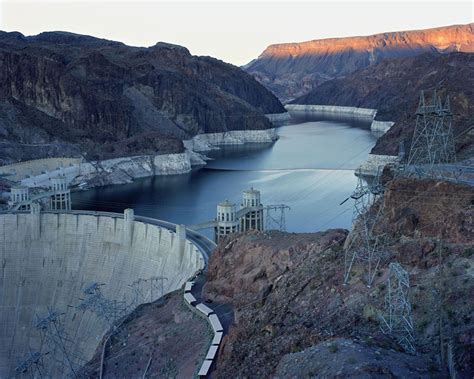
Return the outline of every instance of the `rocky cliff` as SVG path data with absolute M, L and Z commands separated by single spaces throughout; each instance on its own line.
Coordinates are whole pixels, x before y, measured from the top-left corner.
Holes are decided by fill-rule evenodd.
M 415 114 L 421 90 L 425 90 L 428 99 L 436 89 L 442 98 L 449 94 L 453 116 L 453 128 L 456 138 L 456 144 L 457 150 L 461 157 L 474 154 L 474 133 L 467 131 L 472 127 L 474 110 L 474 95 L 472 79 L 474 75 L 474 54 L 468 53 L 461 53 L 439 54 L 434 53 L 421 55 L 415 57 L 388 59 L 376 65 L 355 72 L 343 78 L 328 81 L 315 88 L 309 93 L 293 101 L 297 104 L 320 104 L 357 107 L 377 109 L 376 119 L 386 121 L 394 121 L 395 125 L 377 141 L 371 153 L 378 154 L 397 154 L 400 139 L 405 138 L 408 147 L 415 127 Z
M 285 102 L 303 95 L 323 82 L 332 79 L 345 76 L 355 71 L 378 63 L 387 58 L 415 56 L 427 52 L 474 52 L 473 24 L 468 24 L 421 30 L 384 33 L 362 37 L 338 38 L 316 40 L 298 43 L 288 43 L 271 45 L 256 59 L 243 68 L 252 75 Z
M 181 152 L 183 148 L 181 141 L 202 133 L 254 129 L 266 129 L 272 126 L 263 114 L 285 112 L 277 99 L 249 75 L 236 67 L 213 58 L 192 56 L 185 47 L 163 43 L 147 48 L 132 47 L 116 42 L 63 32 L 50 32 L 27 38 L 19 33 L 0 32 L 0 142 L 2 149 L 0 164 L 18 160 L 57 155 L 87 154 L 89 159 L 106 158 L 142 153 L 163 153 Z
M 347 377 L 358 378 L 403 377 L 430 378 L 447 377 L 445 354 L 448 342 L 452 345 L 456 373 L 459 378 L 469 378 L 474 370 L 473 351 L 474 324 L 472 317 L 472 299 L 468 296 L 474 289 L 474 260 L 472 240 L 473 227 L 472 189 L 459 185 L 426 181 L 404 180 L 389 183 L 385 199 L 385 221 L 380 224 L 388 238 L 389 243 L 372 287 L 367 289 L 360 268 L 355 268 L 349 284 L 343 286 L 344 266 L 343 244 L 348 232 L 339 230 L 308 234 L 269 232 L 251 232 L 226 238 L 210 258 L 208 280 L 204 290 L 208 299 L 233 303 L 235 313 L 235 321 L 219 352 L 215 377 L 295 377 L 322 378 Z M 409 273 L 411 286 L 409 292 L 415 333 L 416 355 L 407 354 L 390 335 L 382 334 L 380 327 L 380 315 L 384 313 L 388 262 L 398 261 Z

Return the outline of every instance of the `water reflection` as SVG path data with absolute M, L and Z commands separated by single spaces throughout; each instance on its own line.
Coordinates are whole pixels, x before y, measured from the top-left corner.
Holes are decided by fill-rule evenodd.
M 127 207 L 133 207 L 137 214 L 188 224 L 200 223 L 215 218 L 216 205 L 220 200 L 228 199 L 240 204 L 242 190 L 252 186 L 260 190 L 262 194 L 262 204 L 285 203 L 292 208 L 287 215 L 287 226 L 289 231 L 312 231 L 326 229 L 330 227 L 350 227 L 352 204 L 348 202 L 339 207 L 340 202 L 349 196 L 356 183 L 353 171 L 366 157 L 376 140 L 364 124 L 342 121 L 310 121 L 279 128 L 280 139 L 276 143 L 263 145 L 257 144 L 227 147 L 214 151 L 210 155 L 213 159 L 207 166 L 186 175 L 164 176 L 142 179 L 130 184 L 93 189 L 73 196 L 74 207 L 78 208 L 120 212 Z

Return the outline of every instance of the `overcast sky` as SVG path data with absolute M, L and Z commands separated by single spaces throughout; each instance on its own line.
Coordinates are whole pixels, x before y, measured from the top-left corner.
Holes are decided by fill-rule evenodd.
M 43 31 L 62 30 L 121 41 L 129 45 L 140 46 L 154 45 L 158 40 L 184 45 L 195 55 L 210 55 L 238 65 L 244 64 L 256 57 L 271 43 L 296 42 L 322 38 L 366 35 L 382 32 L 425 28 L 473 22 L 473 6 L 471 1 L 391 1 L 387 0 L 367 1 L 262 1 L 258 2 L 242 1 L 147 1 L 117 1 L 107 0 L 91 1 L 57 0 L 0 0 L 0 30 L 19 31 L 26 35 L 38 34 Z

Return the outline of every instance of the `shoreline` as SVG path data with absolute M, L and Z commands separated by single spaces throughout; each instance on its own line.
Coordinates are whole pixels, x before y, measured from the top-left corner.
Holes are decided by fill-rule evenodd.
M 318 116 L 327 115 L 357 118 L 372 121 L 371 130 L 378 137 L 386 132 L 394 123 L 373 120 L 376 114 L 376 110 L 361 108 L 293 104 L 285 107 L 289 112 L 265 115 L 275 127 L 270 129 L 260 130 L 235 130 L 226 132 L 199 134 L 188 140 L 183 141 L 185 152 L 159 155 L 140 155 L 116 158 L 100 161 L 86 162 L 82 159 L 68 158 L 50 158 L 21 162 L 0 167 L 0 173 L 15 172 L 15 178 L 22 174 L 23 178 L 18 183 L 29 187 L 49 188 L 50 178 L 60 175 L 65 175 L 71 186 L 79 190 L 83 190 L 110 185 L 126 184 L 145 177 L 187 174 L 195 168 L 205 166 L 210 159 L 205 153 L 221 148 L 219 146 L 240 145 L 255 143 L 271 143 L 278 140 L 277 127 L 287 125 L 294 116 L 309 115 Z M 369 154 L 368 159 L 353 172 L 361 171 L 363 175 L 370 176 L 376 175 L 379 166 L 396 161 L 396 157 Z M 41 172 L 38 167 L 47 168 Z
M 0 167 L 0 173 L 11 175 L 21 185 L 33 188 L 49 188 L 51 178 L 59 175 L 66 176 L 68 182 L 73 187 L 85 190 L 96 187 L 130 183 L 136 179 L 154 176 L 178 175 L 189 173 L 195 167 L 205 166 L 209 159 L 205 153 L 217 149 L 221 146 L 240 145 L 251 143 L 270 143 L 279 139 L 275 128 L 261 130 L 240 130 L 217 133 L 199 134 L 188 140 L 184 140 L 183 144 L 185 148 L 184 152 L 158 155 L 140 155 L 116 158 L 99 161 L 86 162 L 82 159 L 76 158 L 48 158 L 19 162 Z M 289 119 L 284 113 L 284 118 Z
M 291 116 L 301 117 L 316 116 L 320 117 L 329 116 L 335 117 L 339 116 L 344 118 L 355 119 L 369 122 L 371 123 L 370 130 L 376 135 L 380 136 L 386 133 L 395 123 L 391 121 L 383 121 L 375 120 L 377 113 L 377 109 L 364 108 L 341 106 L 322 105 L 300 104 L 286 104 L 285 108 Z

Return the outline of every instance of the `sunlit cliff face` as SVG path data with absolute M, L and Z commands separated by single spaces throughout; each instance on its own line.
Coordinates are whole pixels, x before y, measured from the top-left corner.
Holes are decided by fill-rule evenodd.
M 385 59 L 409 57 L 427 53 L 474 52 L 474 24 L 468 24 L 413 31 L 391 32 L 362 37 L 337 38 L 307 41 L 308 42 L 277 44 L 269 46 L 260 56 L 245 67 L 247 71 L 279 97 L 282 102 L 288 102 L 304 95 L 325 81 L 345 76 L 355 71 L 378 63 Z
M 449 48 L 454 51 L 474 52 L 474 24 L 445 27 L 416 31 L 411 31 L 384 33 L 363 37 L 335 38 L 309 41 L 300 43 L 288 43 L 271 45 L 263 52 L 259 58 L 280 57 L 296 57 L 306 55 L 316 55 L 337 53 L 347 51 L 365 51 L 375 49 L 382 49 L 413 50 L 428 47 L 433 47 L 439 50 L 444 50 Z

